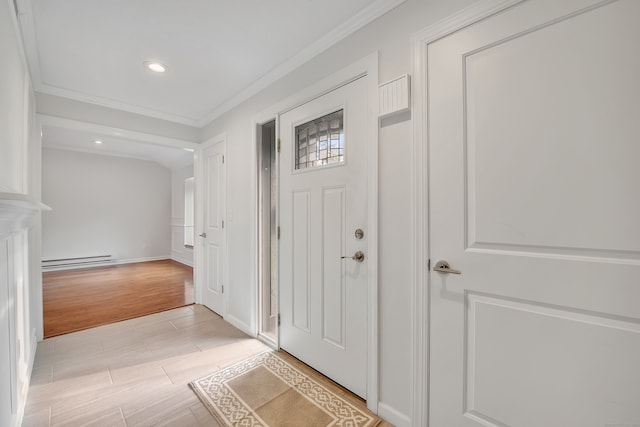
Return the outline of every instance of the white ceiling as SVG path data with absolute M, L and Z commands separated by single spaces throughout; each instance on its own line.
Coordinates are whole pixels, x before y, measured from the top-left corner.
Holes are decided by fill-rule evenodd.
M 20 0 L 18 4 L 25 47 L 36 91 L 94 103 L 189 125 L 201 127 L 312 57 L 404 1 L 403 0 L 84 0 Z M 168 73 L 153 74 L 143 68 L 143 61 L 157 60 L 168 66 Z
M 163 166 L 173 170 L 180 169 L 194 163 L 194 158 L 193 150 L 189 151 L 185 149 L 143 142 L 121 137 L 89 131 L 73 129 L 49 125 L 42 125 L 42 148 L 53 148 L 97 154 L 138 159 L 156 162 Z M 101 140 L 103 144 L 94 144 L 95 139 Z

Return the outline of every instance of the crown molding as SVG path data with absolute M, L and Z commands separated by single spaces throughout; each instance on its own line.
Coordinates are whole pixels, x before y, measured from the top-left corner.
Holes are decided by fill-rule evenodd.
M 35 84 L 36 91 L 46 94 L 61 97 L 114 109 L 158 119 L 194 127 L 198 127 L 199 121 L 194 118 L 190 118 L 177 115 L 143 107 L 133 105 L 126 103 L 103 97 L 95 96 L 80 92 L 58 87 L 44 82 L 39 79 Z
M 406 1 L 407 0 L 378 0 L 315 42 L 305 48 L 296 55 L 276 67 L 236 95 L 220 105 L 198 121 L 197 126 L 203 127 L 233 108 L 255 95 L 267 87 L 329 48 Z
M 43 81 L 40 71 L 39 58 L 31 0 L 21 0 L 20 23 L 26 59 L 30 70 L 35 91 L 98 105 L 119 110 L 186 125 L 201 128 L 248 99 L 297 68 L 345 38 L 406 1 L 407 0 L 377 0 L 321 38 L 307 47 L 291 58 L 273 69 L 251 84 L 247 88 L 215 107 L 208 113 L 201 117 L 187 117 L 155 110 L 85 93 L 54 86 Z
M 38 113 L 37 115 L 41 126 L 48 126 L 91 133 L 131 140 L 134 141 L 166 146 L 170 147 L 195 149 L 200 145 L 196 142 L 147 133 L 109 126 L 97 124 Z
M 30 73 L 34 90 L 38 92 L 61 97 L 123 111 L 190 126 L 197 127 L 198 118 L 185 117 L 117 101 L 112 99 L 106 98 L 55 86 L 43 81 L 40 66 L 33 10 L 31 0 L 18 0 L 19 8 L 18 12 L 21 37 L 25 57 Z
M 41 80 L 40 73 L 38 48 L 35 39 L 35 25 L 33 19 L 31 0 L 19 0 L 15 3 L 17 7 L 16 13 L 17 17 L 15 23 L 21 45 L 21 54 L 30 74 L 32 86 L 36 90 Z
M 120 158 L 143 161 L 154 163 L 156 163 L 162 166 L 167 167 L 156 160 L 140 156 L 133 155 L 120 153 L 116 153 L 108 151 L 97 152 L 89 149 L 85 149 L 56 143 L 44 145 L 43 144 L 42 149 L 47 149 L 74 152 L 98 156 L 104 156 Z

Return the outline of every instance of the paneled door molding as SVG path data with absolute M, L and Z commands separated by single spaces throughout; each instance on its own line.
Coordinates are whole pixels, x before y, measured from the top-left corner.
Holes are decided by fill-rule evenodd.
M 378 368 L 379 364 L 378 315 L 378 181 L 378 102 L 370 102 L 367 121 L 367 137 L 369 141 L 368 148 L 367 171 L 368 178 L 367 187 L 368 208 L 367 213 L 369 231 L 367 235 L 367 257 L 369 268 L 368 272 L 367 325 L 367 407 L 375 413 L 379 412 Z M 276 117 L 278 130 L 280 116 L 295 108 L 344 86 L 365 76 L 367 77 L 367 95 L 369 100 L 377 100 L 378 88 L 378 52 L 376 51 L 262 111 L 252 122 L 252 132 L 254 132 L 255 124 L 266 121 L 269 117 Z M 257 254 L 257 227 L 252 241 Z M 257 185 L 252 189 L 257 195 Z M 254 175 L 251 182 L 257 182 Z M 254 223 L 258 224 L 256 215 Z M 255 216 L 258 208 L 254 208 Z
M 413 337 L 414 346 L 412 426 L 427 426 L 429 417 L 429 300 L 428 295 L 429 245 L 428 214 L 429 210 L 428 189 L 428 135 L 427 70 L 427 49 L 430 44 L 452 33 L 519 3 L 524 0 L 482 0 L 462 10 L 415 33 L 412 38 L 412 61 L 414 112 L 413 128 L 414 190 L 415 208 L 413 218 L 414 240 L 412 244 L 414 252 L 414 276 L 412 317 L 414 326 Z
M 194 257 L 196 267 L 194 271 L 196 302 L 203 304 L 243 331 L 249 333 L 248 326 L 230 314 L 226 313 L 227 297 L 224 286 L 228 281 L 228 253 L 225 222 L 227 218 L 227 171 L 225 158 L 226 154 L 226 132 L 206 141 L 197 149 L 195 165 L 196 193 Z

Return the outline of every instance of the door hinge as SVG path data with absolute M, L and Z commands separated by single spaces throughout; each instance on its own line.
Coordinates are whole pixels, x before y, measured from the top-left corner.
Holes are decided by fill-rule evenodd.
M 432 260 L 428 259 L 427 270 L 430 271 L 431 269 L 431 261 Z
M 277 325 L 280 326 L 281 324 L 281 316 L 279 313 L 277 316 Z
M 224 294 L 224 285 L 222 285 L 221 288 L 221 293 Z
M 223 230 L 225 226 L 225 223 L 223 219 L 222 221 L 222 226 Z
M 278 138 L 277 143 L 277 152 L 280 153 L 281 149 L 281 142 L 280 138 Z
M 222 155 L 222 162 L 224 165 L 225 161 L 225 157 L 226 156 Z
M 279 225 L 277 228 L 277 239 L 279 240 L 281 236 L 281 230 Z

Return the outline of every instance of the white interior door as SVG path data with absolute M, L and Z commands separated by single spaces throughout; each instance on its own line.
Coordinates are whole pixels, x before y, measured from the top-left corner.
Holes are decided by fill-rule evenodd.
M 202 293 L 203 299 L 203 304 L 224 317 L 224 289 L 226 258 L 225 214 L 226 210 L 225 149 L 225 140 L 216 140 L 206 145 L 202 151 L 203 187 L 202 191 L 203 211 L 202 230 L 199 236 L 202 246 L 202 271 L 204 280 Z
M 640 424 L 640 191 L 639 143 L 640 55 L 640 2 L 633 0 L 597 2 L 592 0 L 533 0 L 519 4 L 428 46 L 429 155 L 431 267 L 430 278 L 430 426 L 596 427 Z M 461 275 L 432 271 L 437 260 L 445 260 Z
M 280 344 L 282 348 L 362 397 L 366 397 L 367 274 L 368 262 L 366 257 L 367 237 L 367 94 L 365 77 L 311 101 L 282 115 L 280 122 L 281 151 L 280 168 L 280 221 L 281 231 L 279 268 L 280 276 Z M 350 259 L 359 251 L 365 256 L 363 260 Z M 363 230 L 363 237 L 355 237 L 358 229 Z

